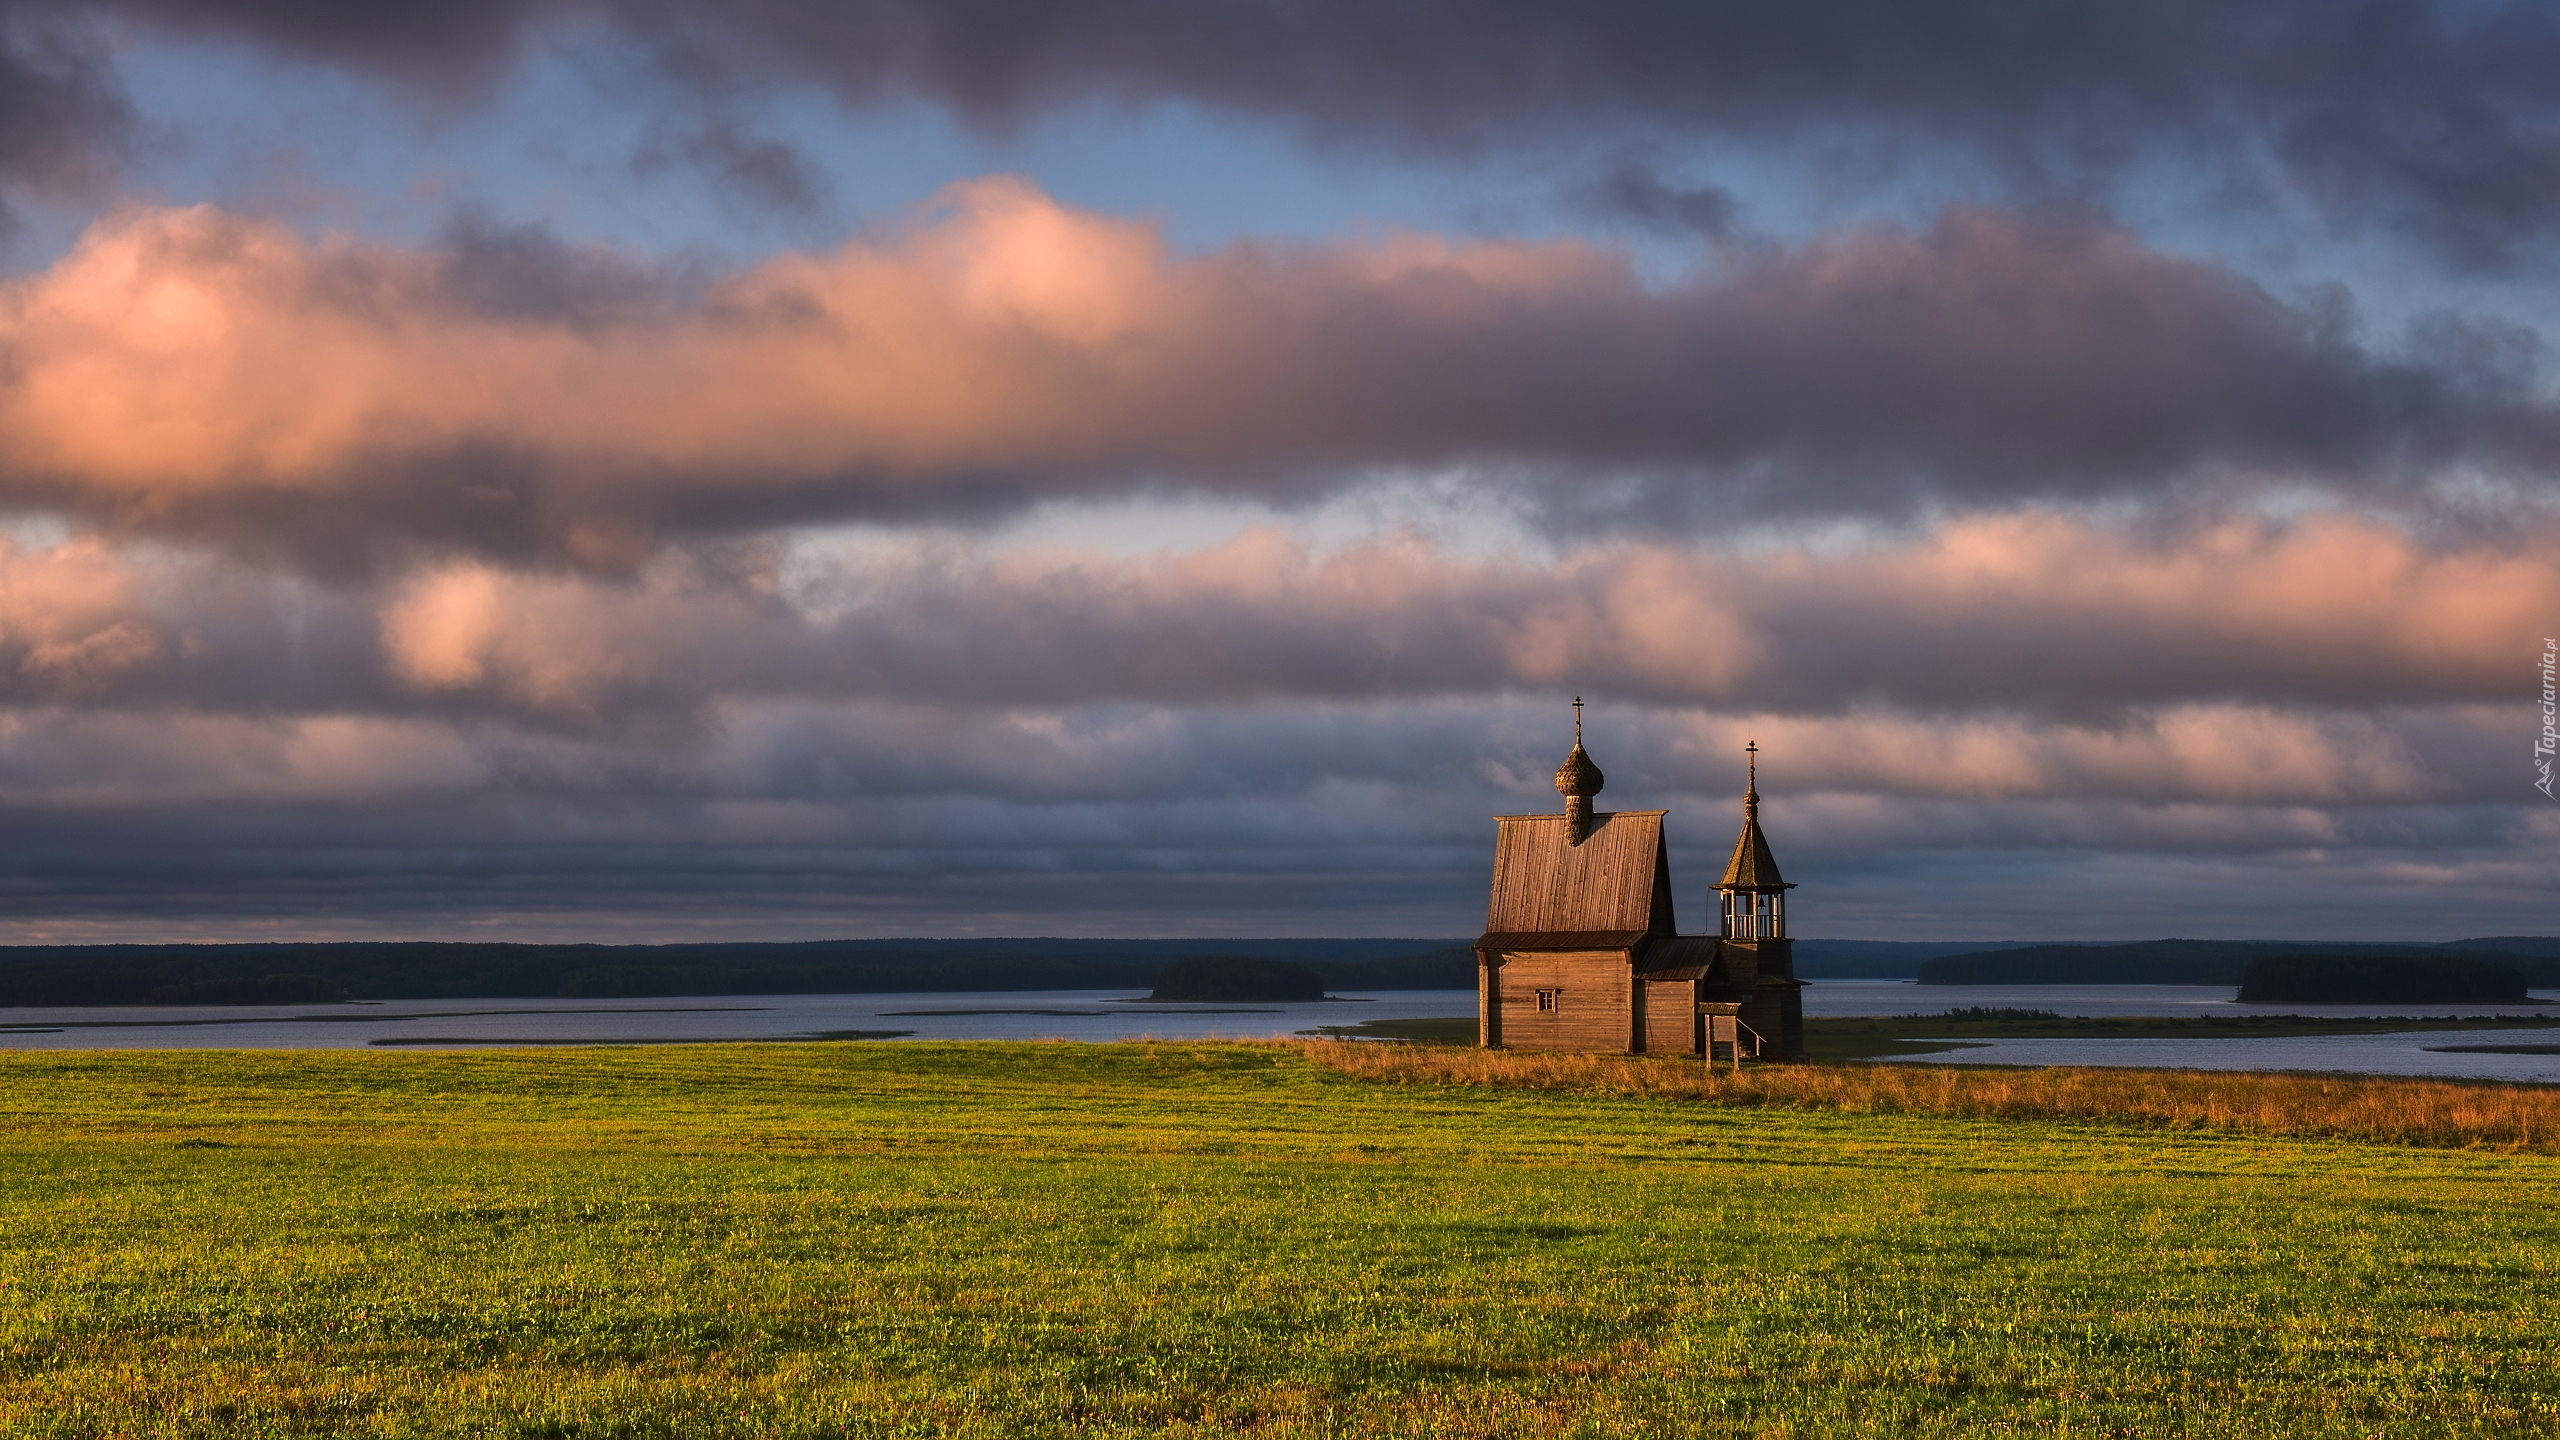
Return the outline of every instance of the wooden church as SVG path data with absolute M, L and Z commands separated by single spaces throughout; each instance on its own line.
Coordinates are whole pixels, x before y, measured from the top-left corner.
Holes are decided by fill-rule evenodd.
M 1583 746 L 1577 697 L 1574 747 L 1553 781 L 1566 802 L 1562 814 L 1499 816 L 1487 926 L 1477 945 L 1481 1043 L 1484 1047 L 1675 1054 L 1714 1059 L 1803 1058 L 1802 983 L 1794 977 L 1783 881 L 1758 819 L 1756 744 L 1748 745 L 1742 829 L 1721 881 L 1721 935 L 1680 936 L 1674 919 L 1663 810 L 1596 812 L 1591 805 L 1605 779 Z

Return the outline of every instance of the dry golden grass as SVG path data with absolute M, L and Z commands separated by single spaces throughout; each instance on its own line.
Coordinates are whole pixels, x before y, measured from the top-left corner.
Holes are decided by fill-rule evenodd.
M 2477 1147 L 2546 1153 L 2560 1151 L 2560 1088 L 2426 1079 L 2276 1073 L 2106 1068 L 1999 1069 L 1908 1065 L 1771 1065 L 1736 1072 L 1669 1057 L 1492 1051 L 1436 1046 L 1307 1040 L 1291 1042 L 1312 1060 L 1356 1077 L 1389 1083 L 1482 1085 L 1596 1094 L 1692 1099 L 1722 1105 L 1974 1118 L 2060 1119 L 2342 1139 L 2431 1147 Z

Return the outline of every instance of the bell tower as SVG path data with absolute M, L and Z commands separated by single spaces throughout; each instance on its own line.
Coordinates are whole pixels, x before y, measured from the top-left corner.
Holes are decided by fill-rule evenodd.
M 1743 952 L 1756 979 L 1743 1018 L 1790 1056 L 1803 1055 L 1802 983 L 1793 976 L 1792 943 L 1787 931 L 1786 892 L 1796 887 L 1783 880 L 1759 820 L 1760 797 L 1756 787 L 1756 741 L 1745 744 L 1747 771 L 1742 827 L 1727 867 L 1716 888 L 1720 892 L 1723 946 Z

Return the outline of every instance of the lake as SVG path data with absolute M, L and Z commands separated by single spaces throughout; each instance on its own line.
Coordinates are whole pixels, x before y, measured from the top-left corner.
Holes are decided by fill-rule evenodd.
M 482 1046 L 814 1039 L 1073 1039 L 1270 1037 L 1327 1025 L 1473 1014 L 1473 994 L 1465 991 L 1374 992 L 1321 1002 L 1207 1005 L 1149 1003 L 1118 990 L 570 1000 L 512 999 L 373 1002 L 314 1006 L 40 1008 L 0 1010 L 0 1048 L 461 1048 Z M 2268 1038 L 1993 1040 L 1978 1048 L 1910 1058 L 1913 1063 L 2103 1065 L 2346 1071 L 2560 1083 L 2560 1056 L 2447 1053 L 2433 1046 L 2553 1043 L 2549 1033 L 2457 1031 L 2353 1036 Z M 2336 1016 L 2552 1013 L 2545 1005 L 2238 1005 L 2229 986 L 1919 986 L 1903 981 L 1817 981 L 1805 992 L 1808 1016 L 1923 1015 L 1966 1006 L 2037 1009 L 2078 1016 L 2281 1014 Z
M 2165 1067 L 2206 1069 L 2327 1071 L 2560 1083 L 2560 1054 L 2526 1055 L 2447 1052 L 2437 1046 L 2555 1045 L 2560 1033 L 2541 1031 L 2488 1032 L 2473 1030 L 2366 1035 L 2181 1039 L 1968 1039 L 1976 1048 L 1902 1057 L 1884 1063 Z M 1922 986 L 1900 981 L 1819 981 L 1806 991 L 1807 1015 L 1844 1016 L 1925 1014 L 1971 1006 L 2044 1010 L 2068 1016 L 2300 1015 L 2309 1017 L 2539 1015 L 2554 1013 L 2550 1004 L 2239 1004 L 2232 986 Z M 2540 1001 L 2560 1000 L 2560 992 L 2529 992 Z
M 517 999 L 364 1002 L 344 1005 L 38 1008 L 0 1010 L 0 1048 L 451 1048 L 481 1045 L 571 1044 L 851 1038 L 1113 1040 L 1131 1038 L 1268 1037 L 1324 1025 L 1473 1013 L 1474 996 L 1464 991 L 1379 992 L 1319 1003 L 1161 1004 L 1134 998 L 1127 989 L 555 1000 Z

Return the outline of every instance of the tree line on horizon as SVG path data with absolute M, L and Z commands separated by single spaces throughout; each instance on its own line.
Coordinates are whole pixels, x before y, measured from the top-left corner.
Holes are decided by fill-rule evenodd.
M 341 1001 L 497 998 L 639 998 L 659 996 L 1150 988 L 1175 961 L 1209 955 L 1288 962 L 1312 968 L 1329 991 L 1474 989 L 1476 959 L 1466 943 L 1420 939 L 1155 939 L 1010 938 L 618 945 L 493 942 L 353 942 L 0 946 L 0 1007 L 162 1004 L 297 1004 Z M 2456 957 L 2514 969 L 2531 988 L 2560 988 L 2560 937 L 2485 937 L 2438 946 L 2312 942 L 2229 942 L 2174 939 L 2113 944 L 2030 944 L 1948 953 L 1944 942 L 1798 941 L 1800 970 L 1816 979 L 1916 979 L 1923 985 L 2135 984 L 2242 985 L 2253 962 L 2269 956 Z
M 1426 942 L 1365 940 L 1228 942 L 1061 940 L 1052 942 L 816 942 L 601 945 L 482 942 L 346 942 L 173 945 L 29 946 L 0 948 L 0 1006 L 102 1006 L 148 1004 L 293 1004 L 343 1001 L 491 998 L 639 998 L 660 996 L 1151 988 L 1169 963 L 1201 953 L 1253 956 L 1307 965 L 1333 990 L 1473 989 L 1475 957 L 1465 946 L 1395 951 Z

